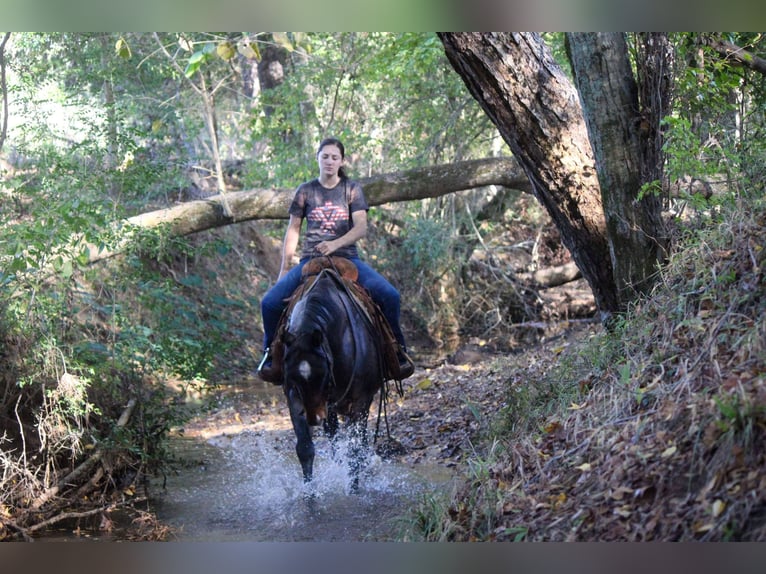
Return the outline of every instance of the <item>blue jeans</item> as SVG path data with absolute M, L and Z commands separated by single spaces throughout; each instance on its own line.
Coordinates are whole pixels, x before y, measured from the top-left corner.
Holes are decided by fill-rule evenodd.
M 384 277 L 369 265 L 358 258 L 349 259 L 358 267 L 358 283 L 366 289 L 379 307 L 389 324 L 398 343 L 406 349 L 404 338 L 399 322 L 400 318 L 400 295 L 396 288 Z M 301 271 L 304 265 L 310 259 L 302 259 L 299 264 L 291 269 L 270 289 L 266 293 L 261 302 L 264 332 L 264 350 L 270 346 L 276 333 L 279 321 L 289 298 L 301 282 Z

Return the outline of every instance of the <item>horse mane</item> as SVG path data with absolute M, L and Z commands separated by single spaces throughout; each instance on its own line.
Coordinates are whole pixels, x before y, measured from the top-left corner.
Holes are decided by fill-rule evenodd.
M 343 309 L 343 303 L 339 298 L 344 296 L 342 290 L 334 288 L 336 279 L 330 276 L 328 271 L 323 271 L 316 279 L 300 300 L 294 306 L 289 319 L 288 331 L 295 335 L 308 331 L 319 329 L 325 332 L 326 326 L 340 318 L 335 314 Z M 333 282 L 328 285 L 327 281 Z

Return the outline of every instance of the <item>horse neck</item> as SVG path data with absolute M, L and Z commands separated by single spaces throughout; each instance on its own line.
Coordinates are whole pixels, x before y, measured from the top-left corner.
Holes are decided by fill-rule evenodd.
M 331 277 L 321 275 L 300 304 L 299 316 L 293 318 L 291 322 L 291 330 L 297 331 L 320 329 L 325 335 L 341 324 L 346 315 L 343 302 L 338 298 L 343 295 L 338 292 Z

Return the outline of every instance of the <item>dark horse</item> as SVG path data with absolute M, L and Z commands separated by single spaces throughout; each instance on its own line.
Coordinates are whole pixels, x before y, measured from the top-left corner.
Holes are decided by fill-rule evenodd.
M 310 427 L 322 424 L 328 437 L 333 441 L 339 428 L 338 417 L 342 416 L 351 439 L 349 449 L 352 483 L 352 489 L 356 490 L 367 447 L 367 421 L 370 407 L 376 393 L 383 388 L 385 376 L 381 355 L 380 338 L 364 309 L 352 294 L 348 283 L 342 279 L 333 268 L 322 269 L 298 301 L 290 309 L 284 336 L 284 389 L 292 423 L 297 438 L 296 449 L 306 483 L 312 479 L 315 450 Z

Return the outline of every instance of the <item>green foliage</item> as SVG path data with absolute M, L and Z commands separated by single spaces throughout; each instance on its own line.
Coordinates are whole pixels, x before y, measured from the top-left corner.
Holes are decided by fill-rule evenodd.
M 451 525 L 445 518 L 448 514 L 449 498 L 445 492 L 438 491 L 423 493 L 408 514 L 400 519 L 402 532 L 399 536 L 400 541 L 411 542 L 434 541 L 448 541 L 451 534 Z
M 186 77 L 190 78 L 196 74 L 200 67 L 204 63 L 212 61 L 217 56 L 216 43 L 208 42 L 203 45 L 202 49 L 195 51 L 190 57 L 187 65 L 184 71 Z
M 706 147 L 692 128 L 692 122 L 687 118 L 677 118 L 667 117 L 663 123 L 667 129 L 664 150 L 667 157 L 666 168 L 666 173 L 670 181 L 681 180 L 694 173 L 697 179 L 707 180 L 720 174 L 721 160 L 730 159 L 715 153 L 711 155 L 706 151 Z M 701 210 L 711 207 L 711 200 L 700 194 L 694 194 L 682 188 L 679 194 L 682 198 L 692 202 L 694 209 Z M 721 201 L 720 197 L 712 201 Z M 726 165 L 732 165 L 727 160 Z
M 397 268 L 406 270 L 405 274 L 412 278 L 420 278 L 422 282 L 431 282 L 443 274 L 452 263 L 451 255 L 454 244 L 452 229 L 441 222 L 433 219 L 417 217 L 410 220 L 403 231 L 401 248 L 397 252 Z
M 3 175 L 2 190 L 8 200 L 0 203 L 0 285 L 2 371 L 0 375 L 0 433 L 8 433 L 14 448 L 24 451 L 19 461 L 8 461 L 8 483 L 24 484 L 27 501 L 43 484 L 18 479 L 36 474 L 26 455 L 41 451 L 40 468 L 53 481 L 55 470 L 74 463 L 91 448 L 105 449 L 121 462 L 135 458 L 146 472 L 162 461 L 165 434 L 188 415 L 177 392 L 166 385 L 168 377 L 185 379 L 184 385 L 205 383 L 221 354 L 241 341 L 241 333 L 234 327 L 244 310 L 238 298 L 219 295 L 200 305 L 216 276 L 188 273 L 173 278 L 173 266 L 183 260 L 226 251 L 215 241 L 203 248 L 172 238 L 165 228 L 149 231 L 123 228 L 115 223 L 129 215 L 152 208 L 152 200 L 166 200 L 189 182 L 181 173 L 195 153 L 195 139 L 186 135 L 197 131 L 200 122 L 183 110 L 193 97 L 181 97 L 172 82 L 172 68 L 167 60 L 145 57 L 158 48 L 152 35 L 15 34 L 13 47 L 8 52 L 12 118 L 8 142 L 15 170 Z M 121 267 L 83 269 L 86 242 L 107 250 L 123 240 L 127 232 L 133 235 Z M 139 401 L 129 425 L 117 429 L 115 424 L 130 397 Z M 18 428 L 17 419 L 30 423 Z
M 438 38 L 433 34 L 342 33 L 309 35 L 289 56 L 290 71 L 283 84 L 259 95 L 267 112 L 253 116 L 253 142 L 269 144 L 251 173 L 253 185 L 292 186 L 315 175 L 315 146 L 322 137 L 333 135 L 344 141 L 353 173 L 358 176 L 471 157 L 479 150 L 487 150 L 494 130 L 476 102 L 469 96 L 447 61 Z
M 528 381 L 523 384 L 515 384 L 508 387 L 503 407 L 499 410 L 497 418 L 492 421 L 492 434 L 496 436 L 537 436 L 541 431 L 540 422 L 552 417 L 562 416 L 570 406 L 580 400 L 582 391 L 577 383 L 587 371 L 587 361 L 583 359 L 576 361 L 566 358 L 557 372 L 541 381 Z
M 671 182 L 687 177 L 726 185 L 727 193 L 751 195 L 763 186 L 762 137 L 764 121 L 763 107 L 755 103 L 764 99 L 764 80 L 763 76 L 736 65 L 716 52 L 707 41 L 706 34 L 679 34 L 675 36 L 678 51 L 679 71 L 676 76 L 674 112 L 664 120 L 665 139 L 664 150 L 667 158 L 666 173 Z M 762 35 L 732 34 L 724 40 L 758 52 L 763 41 Z M 694 203 L 694 208 L 705 209 L 727 199 L 717 189 L 711 198 L 683 196 Z

